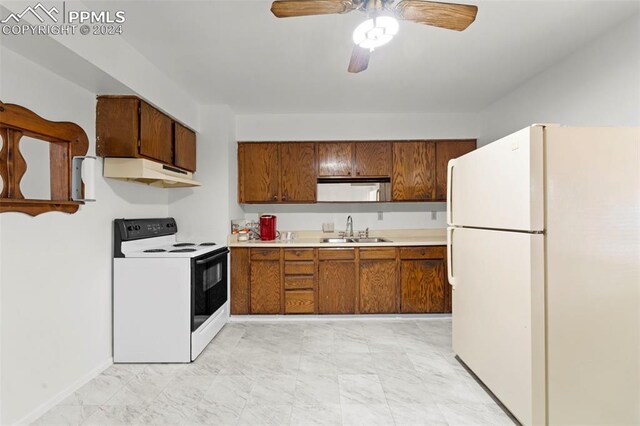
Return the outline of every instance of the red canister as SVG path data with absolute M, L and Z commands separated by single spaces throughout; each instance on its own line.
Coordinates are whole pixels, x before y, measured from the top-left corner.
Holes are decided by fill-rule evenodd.
M 268 241 L 276 239 L 276 215 L 261 215 L 260 218 L 260 239 L 264 241 Z

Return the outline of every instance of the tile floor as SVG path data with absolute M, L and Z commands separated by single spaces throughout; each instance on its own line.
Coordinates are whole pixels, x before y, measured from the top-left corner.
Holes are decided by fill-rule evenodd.
M 111 367 L 33 423 L 43 425 L 171 424 L 178 425 L 514 425 L 511 421 L 455 359 L 450 347 L 451 319 L 413 320 L 387 320 L 310 322 L 262 322 L 228 323 L 193 364 L 119 364 Z

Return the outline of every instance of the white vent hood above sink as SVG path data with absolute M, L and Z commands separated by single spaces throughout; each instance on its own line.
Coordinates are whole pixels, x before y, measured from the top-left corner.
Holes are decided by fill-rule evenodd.
M 355 202 L 359 203 L 366 202 L 387 202 L 391 201 L 391 191 L 389 178 L 378 178 L 368 179 L 358 178 L 354 179 L 318 178 L 317 185 L 317 203 L 328 202 Z
M 156 187 L 167 188 L 190 187 L 201 186 L 201 183 L 192 179 L 192 173 L 186 171 L 149 160 L 140 158 L 117 158 L 109 157 L 104 159 L 104 177 L 119 179 L 141 183 Z

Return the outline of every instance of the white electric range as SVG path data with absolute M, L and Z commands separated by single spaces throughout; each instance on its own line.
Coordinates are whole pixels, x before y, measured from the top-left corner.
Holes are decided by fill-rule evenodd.
M 154 363 L 189 362 L 194 360 L 225 324 L 228 318 L 227 269 L 228 248 L 224 246 L 209 242 L 177 242 L 177 224 L 173 218 L 155 219 L 115 219 L 114 224 L 114 260 L 113 293 L 114 363 Z

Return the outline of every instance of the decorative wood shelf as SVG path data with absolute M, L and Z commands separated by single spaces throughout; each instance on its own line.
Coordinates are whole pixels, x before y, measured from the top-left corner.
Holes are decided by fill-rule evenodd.
M 0 101 L 0 136 L 3 142 L 0 152 L 0 173 L 3 183 L 3 187 L 0 193 L 0 212 L 22 212 L 33 216 L 50 211 L 59 211 L 67 213 L 75 213 L 83 202 L 73 200 L 71 196 L 71 165 L 73 157 L 86 155 L 88 148 L 88 138 L 82 127 L 70 122 L 55 122 L 47 120 L 26 108 L 13 104 L 6 104 Z M 20 139 L 24 136 L 34 138 L 49 144 L 50 180 L 50 188 L 51 200 L 41 200 L 25 199 L 20 187 L 20 182 L 27 169 L 27 164 L 19 149 Z
M 14 211 L 19 211 L 33 216 L 50 211 L 58 211 L 68 213 L 75 213 L 83 202 L 75 201 L 59 201 L 43 200 L 21 199 L 0 198 L 0 213 Z

